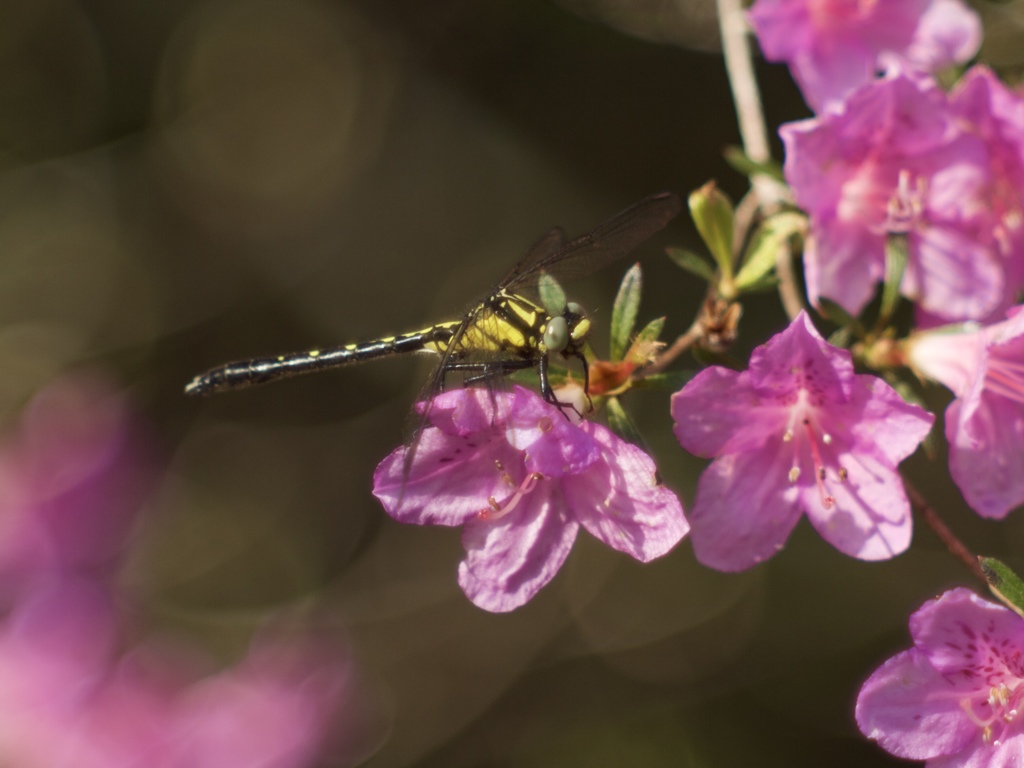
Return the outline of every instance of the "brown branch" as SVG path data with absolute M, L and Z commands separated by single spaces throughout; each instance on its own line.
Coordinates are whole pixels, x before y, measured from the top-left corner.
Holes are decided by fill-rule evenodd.
M 952 555 L 962 562 L 972 574 L 977 579 L 988 588 L 989 584 L 976 555 L 973 554 L 961 540 L 957 538 L 922 494 L 907 478 L 903 476 L 903 483 L 910 501 L 930 528 L 934 531 Z

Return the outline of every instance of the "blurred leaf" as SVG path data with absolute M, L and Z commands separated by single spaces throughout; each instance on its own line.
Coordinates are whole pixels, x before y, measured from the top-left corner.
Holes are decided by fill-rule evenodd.
M 743 264 L 736 278 L 736 288 L 741 292 L 748 292 L 752 286 L 759 286 L 774 269 L 779 251 L 793 237 L 799 235 L 804 231 L 806 220 L 803 215 L 793 212 L 785 212 L 769 218 L 757 228 L 744 255 Z
M 1003 602 L 1020 615 L 1024 616 L 1024 582 L 1006 565 L 995 558 L 981 557 L 979 560 L 986 579 L 992 592 Z
M 764 175 L 784 183 L 785 180 L 781 164 L 773 160 L 758 162 L 749 157 L 739 146 L 727 146 L 723 154 L 724 158 L 733 169 L 745 176 Z
M 641 269 L 639 264 L 634 264 L 625 274 L 613 304 L 611 323 L 610 360 L 615 361 L 621 361 L 629 345 L 639 308 L 642 285 Z
M 541 276 L 538 282 L 538 289 L 542 304 L 549 314 L 554 315 L 560 315 L 565 310 L 566 304 L 566 296 L 562 288 L 555 278 L 545 272 Z
M 852 333 L 858 338 L 863 338 L 867 333 L 859 321 L 838 304 L 830 299 L 821 296 L 818 301 L 818 309 L 824 317 L 843 328 Z
M 886 237 L 885 246 L 885 279 L 883 285 L 880 312 L 878 322 L 880 328 L 885 326 L 891 318 L 900 299 L 900 288 L 908 259 L 908 239 L 905 233 L 891 233 Z
M 725 281 L 731 282 L 733 272 L 732 249 L 734 218 L 734 211 L 732 203 L 725 194 L 718 190 L 712 181 L 690 194 L 689 205 L 692 217 L 701 236 L 715 260 Z
M 743 293 L 750 294 L 768 292 L 776 290 L 780 282 L 776 276 L 769 274 L 764 277 L 760 280 L 748 285 L 743 288 Z
M 725 353 L 712 350 L 704 346 L 695 346 L 692 350 L 693 357 L 704 367 L 713 365 L 717 365 L 738 371 L 743 371 L 746 367 L 742 362 L 731 355 Z
M 845 327 L 840 327 L 827 337 L 826 341 L 829 345 L 839 348 L 849 348 L 853 340 L 849 328 Z
M 679 266 L 683 269 L 694 274 L 709 283 L 713 282 L 715 278 L 715 273 L 713 265 L 708 262 L 705 258 L 689 250 L 676 247 L 668 247 L 666 250 L 667 255 Z
M 644 441 L 636 425 L 623 408 L 618 397 L 609 397 L 606 402 L 606 410 L 610 428 L 617 434 L 629 442 L 638 445 L 643 445 Z
M 697 371 L 666 371 L 635 379 L 633 387 L 639 389 L 650 389 L 678 391 L 680 389 L 696 375 Z

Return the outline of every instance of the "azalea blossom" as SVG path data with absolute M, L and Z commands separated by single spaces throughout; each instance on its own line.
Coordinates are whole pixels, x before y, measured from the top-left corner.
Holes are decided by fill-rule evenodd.
M 0 765 L 29 768 L 302 768 L 316 764 L 330 734 L 348 675 L 348 662 L 334 649 L 320 648 L 303 636 L 277 641 L 261 635 L 241 663 L 219 672 L 195 664 L 195 651 L 183 654 L 156 641 L 137 643 L 125 630 L 124 598 L 114 592 L 115 578 L 133 529 L 156 478 L 153 452 L 136 415 L 121 394 L 99 377 L 78 375 L 49 384 L 25 408 L 17 428 L 0 443 L 0 679 Z
M 258 639 L 247 657 L 233 668 L 213 673 L 199 673 L 193 660 L 161 648 L 140 646 L 125 654 L 120 647 L 125 642 L 110 594 L 94 582 L 70 578 L 49 588 L 32 591 L 0 625 L 0 764 L 28 768 L 102 768 L 140 766 L 155 768 L 301 768 L 316 765 L 345 690 L 349 667 L 335 650 Z
M 950 472 L 968 504 L 982 516 L 999 519 L 1024 502 L 1024 383 L 1024 308 L 1016 307 L 1007 320 L 982 328 L 972 325 L 938 329 L 912 337 L 907 344 L 907 361 L 922 375 L 940 382 L 950 389 L 957 398 L 948 406 L 945 416 L 945 432 L 949 445 Z
M 887 384 L 875 376 L 854 374 L 850 352 L 828 345 L 803 312 L 786 329 L 752 352 L 749 370 L 738 372 L 715 366 L 702 371 L 671 399 L 676 435 L 683 447 L 696 455 L 716 458 L 701 476 L 691 516 L 693 549 L 700 562 L 724 571 L 742 570 L 772 556 L 781 548 L 803 513 L 826 541 L 848 555 L 865 560 L 882 560 L 903 552 L 910 543 L 912 525 L 910 508 L 896 465 L 914 451 L 931 427 L 933 415 L 905 401 Z
M 144 499 L 156 480 L 154 453 L 136 414 L 123 395 L 97 375 L 76 375 L 57 380 L 44 387 L 23 410 L 18 427 L 0 441 L 0 585 L 0 594 L 8 595 L 35 581 L 52 578 L 54 574 L 80 573 L 99 578 L 109 577 L 117 566 Z
M 608 545 L 644 562 L 665 554 L 687 533 L 688 526 L 677 496 L 657 482 L 655 463 L 640 449 L 620 439 L 606 427 L 592 422 L 574 423 L 532 391 L 517 386 L 510 392 L 492 393 L 480 388 L 457 389 L 436 396 L 428 411 L 429 423 L 420 436 L 413 459 L 406 475 L 406 448 L 396 449 L 379 464 L 374 475 L 374 492 L 391 516 L 404 523 L 463 526 L 463 544 L 467 553 L 458 570 L 459 585 L 475 604 L 489 611 L 508 612 L 527 602 L 553 578 L 565 560 L 581 526 Z
M 960 587 L 924 604 L 909 620 L 913 647 L 887 660 L 864 684 L 857 699 L 856 718 L 861 731 L 889 752 L 903 758 L 926 761 L 933 768 L 1007 768 L 1024 765 L 1024 719 L 1020 715 L 1024 699 L 1024 619 L 1007 608 L 985 600 Z
M 978 51 L 981 39 L 981 23 L 976 13 L 959 0 L 758 0 L 747 14 L 767 60 L 787 62 L 807 102 L 817 112 L 838 104 L 853 89 L 870 81 L 881 71 L 893 65 L 924 72 L 934 72 L 950 64 L 967 62 Z
M 853 314 L 859 313 L 875 293 L 876 285 L 884 278 L 886 237 L 898 233 L 907 236 L 909 259 L 900 289 L 903 295 L 918 304 L 919 325 L 999 317 L 1024 286 L 1024 206 L 1020 192 L 1024 184 L 1024 103 L 984 68 L 974 68 L 949 96 L 931 80 L 896 73 L 853 91 L 841 112 L 781 126 L 780 133 L 786 147 L 785 173 L 797 201 L 810 216 L 810 236 L 803 256 L 810 300 L 831 299 Z

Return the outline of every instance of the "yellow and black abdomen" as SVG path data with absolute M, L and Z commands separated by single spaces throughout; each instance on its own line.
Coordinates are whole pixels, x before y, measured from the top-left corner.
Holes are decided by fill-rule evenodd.
M 212 369 L 194 378 L 185 388 L 186 394 L 201 395 L 242 388 L 274 380 L 410 352 L 444 352 L 462 321 L 451 321 L 413 332 L 368 342 L 233 362 Z

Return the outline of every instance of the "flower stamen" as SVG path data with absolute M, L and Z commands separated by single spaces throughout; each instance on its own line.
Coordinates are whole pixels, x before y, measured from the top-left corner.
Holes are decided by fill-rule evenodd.
M 538 472 L 532 472 L 527 475 L 512 496 L 503 505 L 495 500 L 493 496 L 488 498 L 489 508 L 484 508 L 478 514 L 478 518 L 486 520 L 496 520 L 502 518 L 514 509 L 522 498 L 533 491 L 539 480 L 543 479 L 543 475 Z
M 808 435 L 814 464 L 816 471 L 815 473 L 816 483 L 823 508 L 827 510 L 832 508 L 835 504 L 835 497 L 827 492 L 824 482 L 826 478 L 826 472 L 814 430 L 809 418 L 804 417 L 803 423 Z M 828 437 L 826 444 L 831 443 L 831 437 L 826 434 L 825 437 Z

